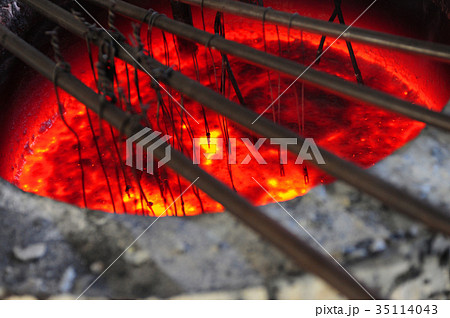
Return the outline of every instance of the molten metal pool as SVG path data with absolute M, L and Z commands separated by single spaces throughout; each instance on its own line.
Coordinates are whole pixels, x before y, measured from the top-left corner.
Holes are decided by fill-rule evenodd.
M 75 131 L 80 143 L 59 115 L 53 85 L 36 79 L 21 87 L 27 94 L 14 96 L 12 103 L 31 105 L 40 112 L 28 120 L 28 126 L 11 138 L 11 143 L 23 145 L 11 154 L 15 158 L 9 167 L 2 169 L 2 176 L 25 191 L 84 207 L 119 213 L 161 215 L 188 184 L 171 171 L 162 167 L 153 175 L 133 169 L 125 165 L 125 139 L 109 126 L 72 97 L 61 92 L 60 97 L 65 109 L 64 120 Z M 298 82 L 277 99 L 280 94 L 291 85 L 292 79 L 265 70 L 228 56 L 231 67 L 244 100 L 244 106 L 260 114 L 275 100 L 273 107 L 264 115 L 314 141 L 319 145 L 346 159 L 365 167 L 373 165 L 415 137 L 425 125 L 401 116 L 367 105 L 350 101 Z M 277 200 L 284 201 L 303 195 L 317 184 L 331 182 L 331 178 L 307 163 L 295 164 L 295 157 L 288 155 L 288 164 L 280 164 L 280 149 L 266 143 L 258 150 L 267 164 L 259 164 L 254 158 L 247 164 L 241 164 L 249 152 L 240 138 L 256 139 L 232 123 L 166 87 L 170 94 L 197 120 L 198 124 L 187 114 L 162 90 L 157 91 L 148 76 L 116 59 L 116 95 L 120 90 L 123 96 L 117 105 L 134 113 L 144 113 L 142 120 L 158 131 L 171 136 L 170 144 L 192 158 L 194 137 L 236 138 L 236 164 L 228 164 L 226 156 L 221 160 L 212 160 L 202 157 L 200 166 L 258 205 L 271 203 L 273 199 L 251 180 L 254 175 Z M 353 44 L 365 85 L 435 110 L 442 110 L 443 104 L 433 93 L 435 88 L 421 85 L 427 69 L 408 60 L 403 63 L 398 61 L 395 54 L 380 54 L 381 50 L 377 50 L 358 44 Z M 228 75 L 223 71 L 221 55 L 216 51 L 199 46 L 195 54 L 179 53 L 175 38 L 158 30 L 151 30 L 151 44 L 144 27 L 141 34 L 144 46 L 158 60 L 239 102 Z M 264 31 L 261 23 L 224 16 L 226 38 L 308 65 L 314 61 L 321 36 L 265 24 Z M 356 82 L 345 41 L 337 41 L 314 68 Z M 184 216 L 222 210 L 221 206 L 193 187 L 167 210 L 166 215 Z M 92 88 L 96 88 L 88 53 L 84 43 L 74 43 L 64 54 L 71 65 L 73 73 Z M 205 12 L 207 30 L 213 32 L 215 13 Z M 199 11 L 194 10 L 194 25 L 201 28 L 201 17 Z M 123 24 L 119 29 L 128 35 L 132 33 L 128 24 Z M 218 150 L 204 145 L 203 152 L 212 153 Z M 94 48 L 91 55 L 97 60 L 98 52 Z M 335 40 L 326 38 L 325 48 Z

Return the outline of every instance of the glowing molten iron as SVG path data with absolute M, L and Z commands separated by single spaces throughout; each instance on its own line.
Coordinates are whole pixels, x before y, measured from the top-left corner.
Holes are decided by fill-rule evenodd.
M 301 132 L 301 122 L 305 123 L 303 133 L 325 148 L 364 167 L 371 166 L 417 135 L 424 125 L 367 105 L 352 102 L 304 85 L 304 107 L 302 116 L 302 86 L 298 82 L 265 115 L 296 131 Z M 92 121 L 109 185 L 106 181 L 89 125 L 85 107 L 73 98 L 61 92 L 67 122 L 79 135 L 82 147 L 82 160 L 85 173 L 85 188 L 88 208 L 112 212 L 151 215 L 160 215 L 171 202 L 187 187 L 188 183 L 179 179 L 171 170 L 160 168 L 157 177 L 144 173 L 134 175 L 132 169 L 126 166 L 123 171 L 115 149 L 113 139 L 120 150 L 123 163 L 125 159 L 124 138 L 112 133 L 109 126 L 103 121 L 101 130 L 98 118 L 91 112 Z M 40 87 L 29 87 L 35 97 L 38 91 L 45 91 L 38 100 L 41 108 L 54 109 L 54 116 L 44 121 L 24 150 L 21 161 L 11 180 L 23 190 L 83 207 L 81 175 L 76 141 L 57 114 L 57 108 L 51 84 L 43 82 Z M 316 168 L 308 166 L 309 183 L 305 183 L 304 166 L 294 165 L 295 157 L 290 155 L 288 164 L 280 167 L 278 150 L 267 143 L 259 150 L 268 165 L 258 165 L 254 159 L 247 166 L 239 164 L 248 153 L 244 145 L 237 142 L 237 165 L 228 166 L 225 160 L 202 160 L 201 167 L 235 189 L 256 204 L 268 204 L 273 200 L 252 181 L 253 176 L 266 187 L 277 200 L 288 200 L 304 194 L 315 185 L 333 180 Z M 148 76 L 139 71 L 139 89 L 144 104 L 149 105 L 148 118 L 154 128 L 174 137 L 170 141 L 177 150 L 182 145 L 187 156 L 192 157 L 192 137 L 205 137 L 205 124 L 201 107 L 198 103 L 184 99 L 184 106 L 201 124 L 196 123 L 185 114 L 181 123 L 180 108 L 162 91 L 166 110 L 159 109 L 159 123 L 155 91 L 151 88 Z M 394 61 L 382 58 L 365 47 L 356 45 L 356 55 L 366 85 L 417 103 L 432 105 L 409 81 L 407 71 L 396 71 Z M 266 71 L 229 56 L 231 66 L 245 100 L 246 106 L 260 114 L 293 80 L 270 72 L 271 84 Z M 267 51 L 309 65 L 314 59 L 320 37 L 292 31 L 289 45 L 286 30 L 279 28 L 281 52 L 275 27 L 267 25 L 266 29 Z M 168 215 L 190 215 L 221 210 L 222 206 L 195 189 L 191 189 L 167 211 Z M 179 63 L 172 36 L 167 36 L 168 48 L 166 52 L 159 31 L 153 31 L 153 52 L 156 59 L 165 62 L 193 78 L 197 78 L 193 60 L 189 55 L 183 57 Z M 354 81 L 354 76 L 344 41 L 338 41 L 315 68 Z M 210 53 L 200 46 L 197 55 L 200 81 L 212 89 L 219 87 L 221 75 L 221 56 L 214 50 L 215 73 Z M 246 21 L 247 28 L 240 28 L 238 24 L 231 30 L 227 29 L 226 37 L 262 50 L 264 46 L 259 25 Z M 75 47 L 77 54 L 66 54 L 75 75 L 95 89 L 86 51 L 81 44 Z M 206 109 L 206 118 L 212 137 L 223 137 L 223 119 Z M 134 68 L 128 65 L 131 88 L 131 103 L 136 112 L 141 110 L 134 80 Z M 123 90 L 127 94 L 127 77 L 124 63 L 116 59 L 118 79 Z M 231 138 L 252 137 L 228 121 L 228 133 Z M 227 96 L 237 102 L 233 89 L 227 79 Z M 139 179 L 149 205 L 140 193 L 137 179 Z M 181 96 L 171 89 L 171 93 L 179 102 Z

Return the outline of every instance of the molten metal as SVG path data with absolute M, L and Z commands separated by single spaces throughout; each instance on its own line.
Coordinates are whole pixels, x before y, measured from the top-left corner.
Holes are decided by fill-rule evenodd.
M 423 127 L 421 123 L 369 106 L 356 103 L 325 93 L 319 89 L 297 83 L 282 96 L 265 115 L 309 138 L 314 138 L 316 143 L 344 158 L 366 167 L 373 165 L 416 136 Z M 65 109 L 65 119 L 80 137 L 82 148 L 82 162 L 86 177 L 85 189 L 89 208 L 112 212 L 151 215 L 160 215 L 188 184 L 171 171 L 162 168 L 154 175 L 139 172 L 125 166 L 125 141 L 104 122 L 100 122 L 96 114 L 90 113 L 95 134 L 93 139 L 85 106 L 66 94 L 61 94 Z M 31 97 L 43 91 L 38 102 L 47 117 L 37 116 L 32 138 L 18 158 L 18 167 L 4 177 L 26 191 L 77 205 L 83 206 L 77 144 L 57 113 L 56 102 L 51 85 L 44 83 L 27 87 Z M 115 60 L 118 82 L 131 106 L 131 111 L 148 113 L 146 118 L 153 128 L 171 136 L 171 144 L 192 159 L 192 137 L 231 138 L 255 138 L 218 115 L 205 110 L 197 103 L 190 100 L 182 100 L 180 95 L 168 88 L 173 97 L 180 102 L 199 123 L 198 125 L 184 113 L 181 119 L 181 109 L 161 90 L 164 103 L 160 103 L 150 80 L 144 73 L 138 72 L 137 79 L 134 68 Z M 226 160 L 201 160 L 201 167 L 236 189 L 241 194 L 257 205 L 273 202 L 250 178 L 257 173 L 258 179 L 277 200 L 284 201 L 304 194 L 317 184 L 329 182 L 333 180 L 316 168 L 306 165 L 295 165 L 295 157 L 289 157 L 288 164 L 280 165 L 278 148 L 267 144 L 259 150 L 268 165 L 259 165 L 254 159 L 247 165 L 229 165 Z M 291 31 L 289 40 L 285 29 L 266 25 L 265 40 L 261 37 L 260 24 L 245 21 L 245 29 L 239 21 L 226 26 L 226 38 L 264 50 L 265 45 L 267 51 L 309 65 L 314 59 L 321 36 Z M 238 102 L 238 98 L 228 79 L 222 80 L 222 57 L 216 52 L 200 47 L 194 57 L 179 54 L 171 36 L 166 36 L 165 42 L 159 31 L 152 31 L 152 50 L 156 59 L 174 67 L 212 89 L 224 90 L 227 97 Z M 432 109 L 440 110 L 439 106 L 416 86 L 408 69 L 399 69 L 395 59 L 383 58 L 363 45 L 355 45 L 356 56 L 366 85 L 419 104 L 429 105 Z M 229 56 L 230 64 L 247 107 L 260 114 L 282 92 L 292 83 L 290 79 L 245 63 Z M 189 215 L 222 210 L 221 205 L 192 188 L 167 211 L 167 215 Z M 345 42 L 339 40 L 324 56 L 316 68 L 349 80 L 355 81 Z M 66 55 L 74 73 L 92 88 L 96 87 L 90 68 L 88 56 L 82 44 L 77 44 Z M 248 153 L 246 145 L 237 142 L 237 163 L 241 162 Z M 209 146 L 203 145 L 204 152 L 214 152 Z M 96 148 L 96 143 L 100 150 L 100 158 Z

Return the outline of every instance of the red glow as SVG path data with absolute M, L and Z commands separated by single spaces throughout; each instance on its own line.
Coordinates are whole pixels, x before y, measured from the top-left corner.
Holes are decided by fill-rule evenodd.
M 321 146 L 364 167 L 373 165 L 416 136 L 423 127 L 421 123 L 366 105 L 351 102 L 305 85 L 304 135 L 313 139 Z M 77 205 L 83 206 L 77 144 L 56 113 L 56 104 L 51 85 L 46 84 L 41 87 L 29 87 L 35 91 L 44 88 L 51 92 L 40 101 L 45 108 L 55 110 L 33 131 L 34 136 L 24 149 L 18 167 L 9 179 L 23 190 Z M 144 173 L 139 178 L 151 207 L 144 202 L 131 169 L 126 168 L 124 178 L 113 144 L 109 126 L 103 122 L 101 130 L 98 118 L 91 112 L 96 135 L 111 188 L 115 210 L 120 213 L 160 215 L 188 184 L 166 168 L 160 170 L 161 184 L 152 176 Z M 230 166 L 233 183 L 238 192 L 256 204 L 272 203 L 272 199 L 253 182 L 252 176 L 268 189 L 277 200 L 288 200 L 306 193 L 315 185 L 333 180 L 317 169 L 308 165 L 309 183 L 305 185 L 303 167 L 294 164 L 295 157 L 289 156 L 289 164 L 284 166 L 284 176 L 280 175 L 279 153 L 274 147 L 264 146 L 260 152 L 267 161 L 267 165 L 257 165 L 254 159 L 247 165 Z M 441 108 L 418 87 L 410 70 L 399 67 L 395 60 L 383 57 L 363 46 L 356 46 L 357 59 L 366 85 L 436 110 Z M 83 165 L 86 177 L 86 191 L 88 208 L 112 212 L 114 209 L 89 126 L 85 107 L 68 95 L 60 94 L 66 110 L 65 118 L 78 133 L 82 144 Z M 144 102 L 150 105 L 148 113 L 152 126 L 172 136 L 172 143 L 178 150 L 181 143 L 188 150 L 186 154 L 191 158 L 192 146 L 188 132 L 189 126 L 195 137 L 205 137 L 205 128 L 200 105 L 190 100 L 184 100 L 185 107 L 201 124 L 196 124 L 192 119 L 185 117 L 186 124 L 181 122 L 178 107 L 163 93 L 165 104 L 175 115 L 156 120 L 156 96 L 146 75 L 139 72 L 140 90 Z M 271 90 L 266 71 L 229 57 L 232 68 L 248 107 L 260 114 L 293 80 L 271 72 Z M 291 33 L 289 50 L 286 29 L 280 28 L 279 33 L 283 56 L 309 65 L 314 59 L 320 37 L 296 31 Z M 354 81 L 354 76 L 344 42 L 338 41 L 315 68 Z M 280 99 L 279 123 L 299 132 L 298 112 L 301 101 L 301 84 L 296 84 Z M 220 211 L 222 207 L 202 193 L 198 198 L 192 189 L 183 195 L 184 210 L 179 199 L 168 211 L 168 215 L 201 214 L 200 199 L 205 211 Z M 240 28 L 237 22 L 227 26 L 227 38 L 263 49 L 260 24 L 245 21 L 246 28 Z M 211 57 L 203 47 L 199 47 L 200 81 L 212 89 L 216 88 Z M 94 89 L 87 54 L 68 55 L 74 73 Z M 180 66 L 172 38 L 168 35 L 169 63 L 195 79 L 194 65 L 190 57 L 183 57 Z M 203 160 L 201 167 L 231 186 L 230 174 L 225 161 Z M 278 38 L 274 26 L 266 26 L 267 51 L 278 54 Z M 206 110 L 211 137 L 222 137 L 218 115 Z M 153 52 L 158 61 L 164 61 L 165 53 L 159 31 L 154 31 Z M 115 61 L 121 88 L 127 91 L 125 66 L 121 61 Z M 129 66 L 131 81 L 131 102 L 136 111 L 140 110 L 136 89 L 133 84 L 134 69 Z M 229 122 L 229 137 L 252 137 Z M 237 163 L 241 162 L 247 154 L 244 144 L 237 142 Z M 220 55 L 213 51 L 217 76 L 220 80 Z M 125 156 L 123 139 L 114 134 L 114 138 L 121 149 L 122 160 Z M 229 99 L 238 101 L 230 85 L 227 89 Z M 171 90 L 174 97 L 180 102 L 180 95 Z M 278 102 L 273 109 L 278 117 Z M 265 116 L 273 118 L 272 109 Z M 125 192 L 126 183 L 132 188 Z M 85 52 L 80 46 L 78 52 Z

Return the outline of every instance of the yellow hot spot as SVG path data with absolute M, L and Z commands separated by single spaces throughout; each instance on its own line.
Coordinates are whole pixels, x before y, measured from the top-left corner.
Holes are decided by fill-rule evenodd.
M 277 196 L 279 199 L 284 201 L 287 200 L 294 198 L 297 196 L 297 192 L 293 189 L 291 189 L 285 192 L 279 192 L 277 195 Z
M 217 150 L 217 145 L 215 144 L 211 144 L 209 145 L 202 145 L 202 149 L 204 150 L 205 154 L 215 154 Z
M 130 193 L 129 195 L 125 193 L 123 197 L 123 201 L 126 203 L 133 201 L 134 201 L 135 197 L 134 193 Z
M 278 185 L 278 180 L 271 178 L 273 179 L 269 179 L 268 182 L 269 185 L 274 187 Z
M 211 138 L 216 138 L 220 136 L 221 134 L 222 133 L 218 130 L 212 130 L 214 131 L 210 131 L 210 134 Z
M 195 207 L 191 206 L 187 207 L 185 207 L 185 211 L 188 212 L 195 212 Z M 186 213 L 189 214 L 191 213 Z
M 155 213 L 156 217 L 166 215 L 167 212 L 165 207 L 164 207 L 160 205 L 154 205 L 152 208 Z

